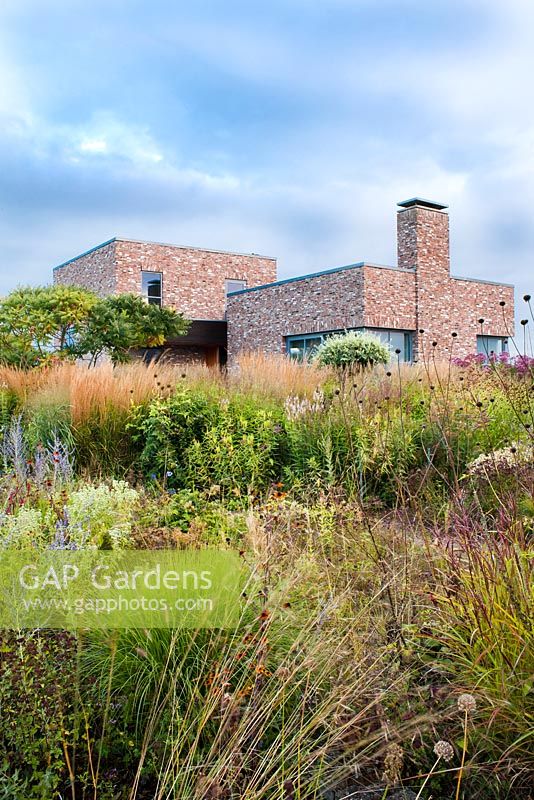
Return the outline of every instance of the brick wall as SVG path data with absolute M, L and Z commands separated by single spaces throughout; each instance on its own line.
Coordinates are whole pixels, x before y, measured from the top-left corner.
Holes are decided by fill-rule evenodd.
M 245 280 L 248 288 L 276 280 L 276 259 L 258 256 L 228 253 L 152 243 L 117 239 L 88 253 L 55 270 L 54 279 L 58 282 L 81 285 L 102 295 L 126 292 L 137 294 L 141 293 L 141 271 L 162 272 L 163 304 L 178 310 L 187 318 L 213 320 L 224 318 L 226 303 L 225 279 Z
M 162 272 L 163 304 L 178 310 L 188 318 L 212 320 L 224 318 L 226 306 L 225 280 L 230 279 L 246 280 L 248 288 L 276 280 L 276 260 L 253 255 L 243 255 L 128 241 L 117 241 L 116 253 L 117 292 L 140 292 L 141 270 Z
M 382 268 L 366 264 L 364 268 L 364 297 L 365 305 L 364 322 L 365 326 L 372 327 L 406 330 L 416 330 L 415 299 L 415 275 L 412 270 L 408 271 L 394 268 Z
M 449 216 L 442 208 L 430 208 L 417 204 L 397 212 L 398 265 L 415 271 L 415 315 L 414 358 L 421 360 L 430 358 L 447 359 L 452 355 L 463 356 L 476 351 L 476 335 L 481 332 L 488 335 L 506 336 L 513 334 L 513 288 L 503 285 L 451 277 L 449 251 Z M 486 319 L 483 328 L 477 322 L 480 317 Z M 501 300 L 506 301 L 503 309 L 499 304 Z
M 55 269 L 53 274 L 55 283 L 81 286 L 90 290 L 101 296 L 114 294 L 116 290 L 115 257 L 116 240 L 111 241 L 93 249 Z
M 258 290 L 230 296 L 228 300 L 227 320 L 228 324 L 228 358 L 230 363 L 242 352 L 258 350 L 270 354 L 285 352 L 284 337 L 290 335 L 364 326 L 363 305 L 363 291 L 364 275 L 362 267 L 355 267 L 278 284 Z
M 454 346 L 454 356 L 464 357 L 476 351 L 476 337 L 481 334 L 507 337 L 514 335 L 514 287 L 497 284 L 493 284 L 461 278 L 452 278 L 453 292 L 452 290 L 453 301 L 450 330 L 457 329 L 459 334 Z M 484 319 L 484 324 L 479 324 L 478 319 Z M 500 306 L 501 301 L 505 302 L 504 307 Z

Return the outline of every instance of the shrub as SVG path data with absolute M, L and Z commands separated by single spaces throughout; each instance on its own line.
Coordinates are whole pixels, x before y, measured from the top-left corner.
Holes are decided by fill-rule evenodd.
M 163 520 L 166 526 L 195 538 L 195 543 L 202 543 L 214 546 L 218 545 L 225 547 L 229 544 L 241 546 L 241 542 L 247 530 L 245 511 L 232 511 L 229 507 L 232 503 L 222 501 L 220 497 L 221 487 L 214 485 L 206 493 L 196 490 L 182 489 L 172 495 L 164 511 Z M 191 543 L 191 538 L 186 538 L 187 543 Z
M 283 441 L 284 437 L 283 418 L 281 411 L 275 408 L 263 407 L 249 398 L 237 396 L 228 401 L 222 400 L 217 420 L 207 427 L 202 437 L 193 441 L 186 452 L 187 473 L 186 480 L 189 486 L 208 490 L 213 485 L 219 486 L 224 493 L 244 494 L 263 491 L 280 475 L 284 454 Z
M 38 549 L 46 546 L 50 539 L 50 533 L 53 523 L 51 513 L 45 514 L 39 509 L 27 507 L 21 507 L 16 514 L 6 514 L 0 515 L 0 548 L 8 549 Z
M 221 491 L 234 489 L 239 493 L 264 489 L 280 472 L 283 453 L 283 414 L 275 405 L 261 405 L 253 398 L 237 395 L 228 400 L 199 390 L 181 389 L 168 398 L 154 400 L 147 409 L 138 409 L 130 427 L 134 441 L 143 444 L 139 462 L 145 474 L 174 488 L 209 489 L 215 484 Z
M 330 366 L 340 370 L 350 369 L 356 367 L 366 367 L 378 364 L 387 364 L 391 358 L 389 349 L 376 337 L 369 334 L 362 334 L 352 331 L 342 334 L 337 334 L 329 337 L 320 345 L 315 354 L 314 358 L 320 366 Z
M 126 546 L 129 540 L 135 508 L 139 494 L 125 482 L 113 480 L 111 485 L 103 484 L 95 486 L 87 485 L 71 493 L 66 506 L 69 541 L 79 546 L 95 546 L 101 549 L 109 549 Z
M 187 477 L 186 454 L 189 446 L 195 441 L 201 440 L 209 426 L 217 421 L 220 416 L 221 408 L 216 398 L 200 390 L 193 392 L 187 389 L 179 389 L 169 397 L 155 399 L 147 406 L 139 406 L 134 409 L 132 420 L 128 426 L 134 442 L 138 444 L 141 450 L 138 461 L 145 475 L 164 480 L 171 486 L 183 486 Z

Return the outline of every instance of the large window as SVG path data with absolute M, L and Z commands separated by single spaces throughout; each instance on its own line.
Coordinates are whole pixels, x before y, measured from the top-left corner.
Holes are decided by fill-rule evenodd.
M 286 343 L 287 351 L 291 358 L 301 361 L 307 358 L 311 358 L 314 352 L 324 339 L 324 335 L 320 334 L 313 335 L 302 337 L 295 336 L 287 337 Z
M 226 285 L 226 292 L 227 296 L 230 293 L 243 290 L 248 286 L 245 280 L 235 279 L 227 279 L 225 283 Z
M 495 354 L 497 356 L 508 351 L 508 339 L 505 337 L 498 337 L 494 336 L 478 335 L 477 338 L 477 353 L 482 354 L 488 357 Z
M 412 358 L 412 332 L 372 328 L 356 328 L 351 330 L 363 333 L 369 333 L 376 336 L 389 347 L 393 361 L 398 359 L 402 362 L 410 362 Z M 315 350 L 325 339 L 332 335 L 344 331 L 330 331 L 326 332 L 291 336 L 286 336 L 286 350 L 289 356 L 298 360 L 304 360 L 312 357 Z M 400 352 L 396 353 L 397 348 Z
M 397 358 L 402 362 L 410 362 L 412 358 L 412 333 L 404 331 L 380 329 L 374 328 L 366 328 L 365 331 L 372 334 L 378 338 L 388 346 L 392 355 L 392 359 L 397 360 Z M 399 349 L 399 353 L 395 352 Z
M 142 295 L 147 303 L 162 306 L 162 274 L 158 272 L 153 272 L 143 271 L 141 274 L 141 284 Z

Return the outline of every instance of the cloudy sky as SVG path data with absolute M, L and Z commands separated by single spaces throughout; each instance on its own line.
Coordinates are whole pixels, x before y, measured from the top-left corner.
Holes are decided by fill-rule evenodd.
M 115 235 L 278 256 L 280 277 L 362 260 L 395 264 L 395 202 L 418 195 L 450 204 L 452 273 L 516 283 L 520 308 L 522 295 L 534 287 L 534 4 L 531 0 L 393 0 L 25 0 L 0 0 L 0 294 L 21 283 L 48 283 L 52 266 Z

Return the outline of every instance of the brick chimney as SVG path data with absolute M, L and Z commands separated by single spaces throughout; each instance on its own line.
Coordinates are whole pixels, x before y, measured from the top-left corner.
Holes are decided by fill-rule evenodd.
M 452 286 L 450 275 L 449 236 L 449 219 L 446 205 L 418 198 L 411 199 L 398 203 L 397 227 L 398 267 L 415 270 L 416 333 L 414 337 L 414 358 L 419 359 L 431 356 L 433 351 L 440 358 L 448 355 L 451 333 L 454 328 Z M 432 341 L 437 341 L 437 346 L 433 348 Z

